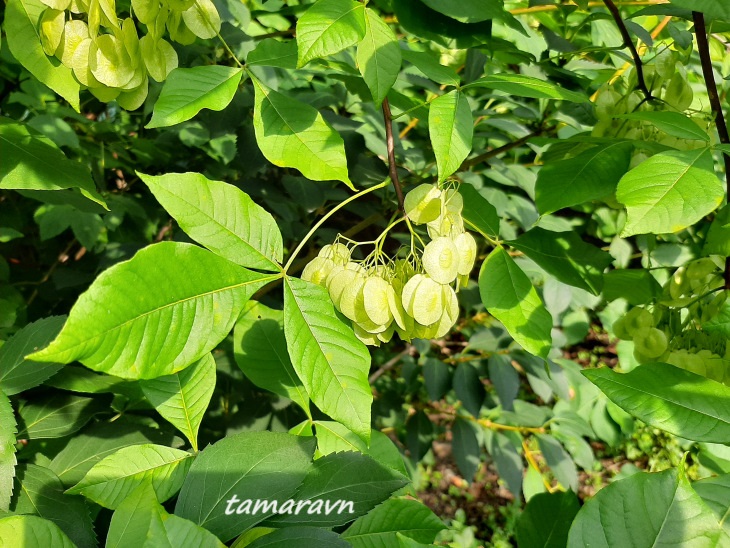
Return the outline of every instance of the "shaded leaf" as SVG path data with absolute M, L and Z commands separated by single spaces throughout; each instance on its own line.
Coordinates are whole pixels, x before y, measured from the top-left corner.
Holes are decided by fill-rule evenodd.
M 198 450 L 197 436 L 199 428 L 212 397 L 216 382 L 216 365 L 212 355 L 208 354 L 182 371 L 173 374 L 148 380 L 140 381 L 140 386 L 146 398 L 162 416 L 185 435 L 190 442 L 194 451 Z
M 258 513 L 236 514 L 241 502 L 251 498 L 273 501 L 283 501 L 291 497 L 300 485 L 309 469 L 314 448 L 314 439 L 273 432 L 247 432 L 222 439 L 200 452 L 188 473 L 177 501 L 175 514 L 204 527 L 226 542 L 273 514 L 272 510 L 261 509 Z
M 13 395 L 34 387 L 42 383 L 61 369 L 64 365 L 55 363 L 39 363 L 25 360 L 25 356 L 30 353 L 46 346 L 57 336 L 66 318 L 65 316 L 52 316 L 29 324 L 10 337 L 0 349 L 0 389 L 7 395 Z
M 560 547 L 566 546 L 569 532 L 572 522 L 580 508 L 580 504 L 574 492 L 541 493 L 532 497 L 519 518 L 515 531 L 519 548 L 537 548 Z
M 574 102 L 588 102 L 588 98 L 585 94 L 567 90 L 555 83 L 529 76 L 518 74 L 493 74 L 471 82 L 463 87 L 485 87 L 498 90 L 514 96 L 542 99 L 556 99 Z
M 247 304 L 234 329 L 234 353 L 236 362 L 245 375 L 255 384 L 260 387 L 292 400 L 296 403 L 309 415 L 309 397 L 293 366 L 287 350 L 283 324 L 284 312 L 279 310 L 275 310 L 252 300 Z
M 19 469 L 17 478 L 18 490 L 15 505 L 13 509 L 16 514 L 33 514 L 53 522 L 80 548 L 97 547 L 97 541 L 88 507 L 83 498 L 64 494 L 64 486 L 56 474 L 48 468 L 31 464 L 27 464 Z
M 538 172 L 535 190 L 535 203 L 540 213 L 545 215 L 567 207 L 576 206 L 589 201 L 605 198 L 613 194 L 621 178 L 629 169 L 633 144 L 625 141 L 618 141 L 604 146 L 597 146 L 583 152 L 574 157 L 547 163 Z
M 404 499 L 390 499 L 353 523 L 342 535 L 354 548 L 373 548 L 383 546 L 392 546 L 397 540 L 397 533 L 419 542 L 429 543 L 433 541 L 438 533 L 445 528 L 440 519 L 427 507 L 416 500 Z
M 554 232 L 538 227 L 534 227 L 516 239 L 507 243 L 513 247 L 523 252 L 547 272 L 566 284 L 584 289 L 598 296 L 603 286 L 603 272 L 613 261 L 613 257 L 608 253 L 583 241 L 576 233 L 571 231 L 561 232 Z
M 298 501 L 310 501 L 310 504 L 298 504 L 294 513 L 280 514 L 268 519 L 264 524 L 279 527 L 284 524 L 297 524 L 329 528 L 345 524 L 365 514 L 384 501 L 394 492 L 409 483 L 408 478 L 389 467 L 380 464 L 370 457 L 359 452 L 349 451 L 326 455 L 316 460 L 308 472 L 296 495 Z

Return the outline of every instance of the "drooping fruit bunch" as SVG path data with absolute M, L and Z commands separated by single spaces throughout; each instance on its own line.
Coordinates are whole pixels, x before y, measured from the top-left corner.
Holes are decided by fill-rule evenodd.
M 102 102 L 116 100 L 124 109 L 133 110 L 141 106 L 147 96 L 149 78 L 162 83 L 178 64 L 177 52 L 163 36 L 167 28 L 170 39 L 182 44 L 190 44 L 197 38 L 212 38 L 219 32 L 221 23 L 220 16 L 211 0 L 132 0 L 128 18 L 118 19 L 114 0 L 41 0 L 48 8 L 41 13 L 38 30 L 44 52 L 55 57 L 72 70 L 75 78 Z M 137 22 L 146 28 L 146 33 L 140 39 Z
M 724 285 L 718 265 L 711 259 L 704 258 L 692 261 L 676 270 L 665 285 L 663 299 L 650 310 L 643 307 L 635 307 L 613 324 L 613 332 L 619 339 L 634 341 L 634 356 L 639 363 L 658 362 L 668 363 L 717 381 L 730 385 L 730 345 L 723 331 L 712 322 L 730 304 L 727 291 L 718 291 Z
M 688 150 L 707 146 L 703 140 L 682 139 L 668 134 L 658 128 L 652 122 L 645 120 L 622 118 L 623 115 L 644 111 L 651 111 L 657 108 L 652 102 L 646 101 L 642 93 L 637 89 L 636 72 L 632 71 L 627 81 L 628 87 L 624 89 L 620 80 L 613 85 L 605 84 L 597 93 L 595 101 L 595 111 L 598 121 L 592 133 L 594 137 L 612 137 L 659 143 L 669 147 L 681 150 Z M 679 52 L 666 49 L 654 57 L 654 61 L 644 66 L 644 79 L 653 97 L 676 112 L 686 111 L 691 105 L 694 97 L 692 88 L 687 78 L 687 73 Z M 706 130 L 712 121 L 702 116 L 693 116 L 692 119 L 701 129 Z M 647 153 L 652 154 L 651 148 L 644 151 L 639 149 L 632 161 L 632 167 L 645 158 Z
M 388 342 L 396 331 L 402 340 L 437 338 L 444 336 L 455 325 L 459 312 L 456 292 L 461 285 L 465 285 L 476 260 L 477 247 L 474 237 L 465 231 L 462 217 L 463 199 L 455 188 L 440 189 L 437 185 L 423 184 L 407 193 L 404 204 L 406 216 L 395 221 L 373 242 L 338 241 L 321 249 L 318 255 L 304 269 L 302 279 L 327 287 L 335 307 L 352 322 L 355 333 L 364 343 L 379 346 L 381 342 Z M 411 231 L 411 248 L 405 257 L 392 259 L 382 252 L 382 243 L 389 230 L 404 220 Z M 357 246 L 373 243 L 375 248 L 363 261 L 357 261 L 352 258 L 352 252 Z M 410 224 L 425 225 L 430 240 L 427 244 Z

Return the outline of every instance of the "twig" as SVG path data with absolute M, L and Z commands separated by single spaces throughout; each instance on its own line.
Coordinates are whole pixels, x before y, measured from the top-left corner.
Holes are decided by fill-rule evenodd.
M 529 140 L 542 134 L 544 129 L 540 128 L 523 137 L 495 149 L 489 150 L 473 158 L 465 160 L 460 167 L 460 170 L 465 170 L 498 155 L 525 144 Z
M 70 251 L 77 242 L 77 240 L 73 239 L 58 256 L 56 260 L 46 272 L 39 282 L 35 285 L 40 285 L 48 281 L 59 265 L 68 261 Z M 36 287 L 27 301 L 26 306 L 29 307 L 38 295 L 39 291 L 37 287 Z
M 382 365 L 381 367 L 369 376 L 369 383 L 372 384 L 376 380 L 382 375 L 397 365 L 401 360 L 404 356 L 409 355 L 412 349 L 412 345 L 408 344 L 405 349 Z
M 646 85 L 643 68 L 643 63 L 630 35 L 624 21 L 621 17 L 618 7 L 614 4 L 613 0 L 603 0 L 613 18 L 624 41 L 625 46 L 628 47 L 634 60 L 637 74 L 638 85 L 644 95 L 646 100 L 650 100 L 653 98 L 650 91 Z
M 703 75 L 712 111 L 715 116 L 715 122 L 721 143 L 730 145 L 730 140 L 721 102 L 714 77 L 704 17 L 704 13 L 693 11 L 693 20 Z M 730 200 L 730 155 L 724 151 L 722 155 L 724 160 L 727 190 Z M 725 289 L 730 290 L 730 257 L 726 258 L 724 277 L 725 283 Z
M 382 108 L 384 116 L 386 135 L 386 142 L 389 168 L 390 178 L 395 188 L 399 207 L 402 213 L 405 214 L 404 202 L 404 198 L 397 172 L 397 167 L 395 159 L 395 148 L 392 125 L 392 116 L 388 99 L 384 98 Z
M 519 15 L 550 11 L 554 11 L 563 8 L 578 8 L 578 6 L 574 4 L 564 4 L 537 5 L 525 8 L 515 8 L 508 11 L 513 15 Z M 667 3 L 670 0 L 630 0 L 628 1 L 620 1 L 616 4 L 623 6 L 649 6 Z M 588 2 L 588 8 L 601 6 L 603 2 L 597 1 Z

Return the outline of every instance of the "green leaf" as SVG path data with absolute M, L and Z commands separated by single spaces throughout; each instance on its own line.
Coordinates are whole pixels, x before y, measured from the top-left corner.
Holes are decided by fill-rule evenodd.
M 454 373 L 453 386 L 455 394 L 459 401 L 462 402 L 464 408 L 475 417 L 479 417 L 484 400 L 485 395 L 485 391 L 476 368 L 470 362 L 463 362 L 458 364 Z
M 46 5 L 39 0 L 9 0 L 5 8 L 4 27 L 8 47 L 13 56 L 35 77 L 69 102 L 76 111 L 80 110 L 79 95 L 81 86 L 74 77 L 71 69 L 61 64 L 57 59 L 46 56 L 42 46 L 39 30 L 39 23 L 42 12 L 46 10 Z
M 589 98 L 583 93 L 575 92 L 567 90 L 554 83 L 529 76 L 518 74 L 493 74 L 476 80 L 462 87 L 484 87 L 498 90 L 513 96 L 541 99 L 555 99 L 576 102 L 588 102 Z
M 69 318 L 58 337 L 47 348 L 31 355 L 33 360 L 67 363 L 77 360 L 92 369 L 129 379 L 146 379 L 175 373 L 207 354 L 229 333 L 244 304 L 255 291 L 276 277 L 253 273 L 194 245 L 172 242 L 161 242 L 142 249 L 129 260 L 115 265 L 102 273 L 80 297 L 71 310 Z
M 548 163 L 539 170 L 535 190 L 535 203 L 540 213 L 545 215 L 564 208 L 579 205 L 589 201 L 605 198 L 613 194 L 620 179 L 629 169 L 633 145 L 623 140 L 602 146 L 593 147 L 571 158 Z
M 545 460 L 559 483 L 575 492 L 578 490 L 579 482 L 577 469 L 571 457 L 558 441 L 550 435 L 538 434 L 537 437 L 540 449 Z
M 148 380 L 140 381 L 140 386 L 146 398 L 162 416 L 185 435 L 190 442 L 194 451 L 198 451 L 198 444 L 197 439 L 199 428 L 212 397 L 216 382 L 216 366 L 212 354 L 207 354 L 201 359 L 177 373 Z
M 106 407 L 104 403 L 98 399 L 76 396 L 61 392 L 59 392 L 41 401 L 30 401 L 21 403 L 18 412 L 21 429 L 17 437 L 22 438 L 36 439 L 64 437 L 75 432 L 85 425 L 94 415 Z
M 18 485 L 17 496 L 14 512 L 18 514 L 34 514 L 53 522 L 80 548 L 89 548 L 98 546 L 89 510 L 83 498 L 64 494 L 64 486 L 56 474 L 48 468 L 31 464 L 28 464 L 19 469 L 17 479 Z
M 517 541 L 520 548 L 544 548 L 566 545 L 571 524 L 580 508 L 580 504 L 576 495 L 572 492 L 558 492 L 552 493 L 541 493 L 530 498 L 527 505 L 520 516 L 515 530 Z
M 298 53 L 297 44 L 295 40 L 280 41 L 273 38 L 266 38 L 258 43 L 255 49 L 250 52 L 245 60 L 248 66 L 270 66 L 287 69 L 297 69 L 297 57 Z
M 348 177 L 344 143 L 341 136 L 329 125 L 315 108 L 266 87 L 252 75 L 255 93 L 254 118 L 254 127 L 257 143 L 267 160 L 280 167 L 289 167 L 297 169 L 308 179 L 319 181 L 330 180 L 339 180 L 354 189 Z
M 603 272 L 613 261 L 613 257 L 607 252 L 585 242 L 574 231 L 556 232 L 546 230 L 540 227 L 534 227 L 516 239 L 508 242 L 511 246 L 523 252 L 548 273 L 554 276 L 563 283 L 584 289 L 598 296 L 603 286 Z
M 461 184 L 458 189 L 463 198 L 464 205 L 462 214 L 465 222 L 483 234 L 496 239 L 499 235 L 499 217 L 495 207 L 475 188 L 469 184 Z
M 243 74 L 243 69 L 218 65 L 205 65 L 189 68 L 177 68 L 171 71 L 164 83 L 162 90 L 158 99 L 155 103 L 152 117 L 150 121 L 145 127 L 154 128 L 171 126 L 193 118 L 203 109 L 209 109 L 215 111 L 221 111 L 232 101 Z
M 522 490 L 524 470 L 523 460 L 511 440 L 505 435 L 497 431 L 486 428 L 484 430 L 485 444 L 485 448 L 493 460 L 499 475 L 506 483 L 510 491 L 518 498 Z
M 273 432 L 247 432 L 225 438 L 204 449 L 193 463 L 178 498 L 175 514 L 204 527 L 226 542 L 274 513 L 261 507 L 257 513 L 236 513 L 240 505 L 251 499 L 282 502 L 294 495 L 309 469 L 314 448 L 314 439 Z
M 296 37 L 298 49 L 298 67 L 302 67 L 313 59 L 322 58 L 332 55 L 356 44 L 365 34 L 366 28 L 364 9 L 364 4 L 351 0 L 319 0 L 306 11 L 297 21 L 296 32 Z
M 0 243 L 6 243 L 15 239 L 23 237 L 23 233 L 19 232 L 19 231 L 12 228 L 6 227 L 0 227 Z
M 375 106 L 379 106 L 395 82 L 400 71 L 402 60 L 401 50 L 394 32 L 380 17 L 377 13 L 366 7 L 365 12 L 365 35 L 358 45 L 356 58 L 358 67 L 363 78 L 371 92 Z
M 370 355 L 366 347 L 355 336 L 351 328 L 338 318 L 326 289 L 322 287 L 296 278 L 286 277 L 284 283 L 284 331 L 290 356 L 294 367 L 311 399 L 320 410 L 347 427 L 368 443 L 370 436 L 370 417 L 372 401 L 372 393 L 368 380 L 370 364 Z
M 322 421 L 318 420 L 313 423 L 316 428 L 316 436 L 318 447 L 318 455 L 325 455 L 342 451 L 358 451 L 367 455 L 379 462 L 399 472 L 405 476 L 408 474 L 402 455 L 398 449 L 388 436 L 377 430 L 372 430 L 369 446 L 358 436 L 339 423 L 332 421 Z
M 471 151 L 473 134 L 473 124 L 471 111 L 465 95 L 460 90 L 453 90 L 431 101 L 429 113 L 429 133 L 436 160 L 438 172 L 438 180 L 443 181 L 457 170 Z
M 619 182 L 616 195 L 617 200 L 627 207 L 627 222 L 620 236 L 625 237 L 632 235 L 649 233 L 656 234 L 677 232 L 695 223 L 717 208 L 723 200 L 724 194 L 723 184 L 715 174 L 712 155 L 709 149 L 661 152 L 649 158 L 627 173 Z
M 412 64 L 427 77 L 442 85 L 453 86 L 458 86 L 460 82 L 460 78 L 457 72 L 451 67 L 440 64 L 437 58 L 430 52 L 413 51 L 408 49 L 402 49 L 401 52 L 403 58 Z
M 726 205 L 717 211 L 714 219 L 707 234 L 703 249 L 703 255 L 709 255 L 714 254 L 721 255 L 726 257 L 730 256 L 730 205 Z
M 727 534 L 730 534 L 730 474 L 726 474 L 716 477 L 707 478 L 693 483 L 692 486 L 696 492 L 713 512 Z
M 473 422 L 457 417 L 451 428 L 452 434 L 452 451 L 459 470 L 466 481 L 471 482 L 481 462 L 481 449 L 477 433 L 478 432 Z
M 272 271 L 280 270 L 279 264 L 283 259 L 283 246 L 281 234 L 273 217 L 237 187 L 223 182 L 210 180 L 198 173 L 171 173 L 159 176 L 152 176 L 138 173 L 139 177 L 145 182 L 160 203 L 191 238 L 220 256 L 244 267 Z
M 11 497 L 13 493 L 13 480 L 15 476 L 15 467 L 17 463 L 15 446 L 16 440 L 17 427 L 13 409 L 9 400 L 5 394 L 0 389 L 0 511 L 9 511 Z
M 730 387 L 668 364 L 653 363 L 640 366 L 625 374 L 617 373 L 607 368 L 583 370 L 583 374 L 596 385 L 615 403 L 624 410 L 648 424 L 689 440 L 725 443 L 730 437 Z
M 354 548 L 365 548 L 388 547 L 393 546 L 397 541 L 397 533 L 422 543 L 429 543 L 433 541 L 438 533 L 445 528 L 440 519 L 427 507 L 418 501 L 409 499 L 390 499 L 354 522 L 342 535 Z
M 725 301 L 718 314 L 708 321 L 703 323 L 702 326 L 703 331 L 710 332 L 708 333 L 716 332 L 721 334 L 730 340 L 730 301 Z
M 78 188 L 85 197 L 106 208 L 103 198 L 99 195 L 89 172 L 82 164 L 69 160 L 51 140 L 26 125 L 14 122 L 6 118 L 0 117 L 0 156 L 4 159 L 0 168 L 0 189 L 56 191 L 61 189 Z M 13 0 L 13 4 L 19 0 Z
M 58 334 L 66 318 L 65 316 L 52 316 L 29 324 L 14 334 L 0 349 L 0 388 L 7 396 L 16 394 L 39 385 L 59 371 L 64 365 L 53 363 L 40 364 L 36 362 L 25 360 L 25 356 L 29 353 L 44 347 L 52 341 Z
M 56 473 L 65 486 L 71 486 L 80 482 L 89 470 L 97 463 L 120 449 L 134 445 L 148 444 L 167 445 L 176 445 L 183 440 L 174 437 L 172 433 L 143 425 L 128 419 L 123 416 L 111 423 L 101 422 L 93 425 L 73 437 L 68 443 L 53 459 L 49 465 L 50 469 Z M 113 430 L 114 436 L 108 434 Z
M 699 140 L 710 143 L 710 136 L 690 118 L 678 112 L 662 111 L 654 112 L 637 112 L 615 116 L 617 118 L 624 119 L 648 121 L 659 130 L 680 139 Z
M 726 21 L 730 20 L 730 5 L 714 0 L 670 0 L 671 4 L 678 6 L 678 7 L 705 13 L 708 17 Z
M 276 530 L 257 539 L 247 546 L 250 548 L 289 548 L 293 546 L 299 546 L 303 548 L 310 546 L 320 548 L 349 548 L 351 545 L 337 534 L 327 530 L 310 527 L 294 527 Z
M 502 0 L 461 0 L 457 3 L 452 0 L 422 0 L 424 4 L 434 10 L 463 23 L 475 23 L 499 17 L 504 14 L 504 6 Z
M 391 4 L 401 27 L 426 41 L 432 41 L 446 48 L 463 49 L 488 43 L 491 38 L 492 25 L 489 21 L 467 24 L 459 22 L 428 7 L 419 0 L 392 0 Z
M 269 519 L 263 524 L 278 527 L 284 524 L 295 524 L 328 528 L 343 525 L 365 514 L 384 501 L 394 492 L 409 483 L 408 478 L 390 468 L 380 464 L 370 457 L 359 452 L 348 451 L 330 454 L 316 460 L 308 472 L 296 494 L 297 501 L 310 501 L 310 504 L 298 506 L 293 514 L 280 514 Z
M 602 489 L 580 509 L 570 530 L 568 541 L 568 548 L 627 546 L 664 546 L 668 545 L 725 546 L 730 540 L 720 527 L 711 511 L 694 491 L 683 473 L 673 469 L 658 473 L 636 473 L 627 478 L 612 483 Z
M 438 401 L 446 394 L 451 387 L 451 371 L 449 366 L 441 360 L 434 358 L 427 358 L 423 365 L 423 373 L 426 389 L 430 399 L 433 401 Z
M 624 298 L 630 305 L 641 305 L 646 304 L 652 301 L 657 297 L 661 295 L 662 288 L 654 277 L 649 271 L 642 269 L 622 269 L 618 270 L 612 270 L 604 274 L 604 279 L 603 296 L 608 302 L 620 298 Z
M 26 515 L 14 515 L 0 519 L 0 539 L 15 539 L 24 548 L 78 548 L 57 525 L 52 522 L 39 517 Z
M 69 494 L 81 494 L 104 507 L 114 509 L 143 481 L 150 481 L 159 500 L 163 502 L 173 496 L 181 487 L 193 460 L 193 455 L 185 451 L 153 444 L 142 444 L 123 448 L 97 462 L 86 474 L 80 482 L 65 492 Z
M 479 287 L 482 300 L 490 314 L 502 322 L 515 340 L 528 352 L 546 359 L 552 343 L 551 332 L 553 322 L 550 313 L 546 310 L 530 280 L 503 248 L 497 246 L 482 264 L 479 276 Z
M 43 384 L 47 386 L 84 394 L 101 394 L 105 393 L 120 394 L 132 400 L 142 400 L 144 396 L 137 382 L 129 381 L 109 375 L 97 373 L 82 366 L 66 365 L 64 368 Z
M 190 521 L 174 515 L 166 515 L 164 523 L 165 531 L 169 542 L 172 547 L 177 547 L 189 545 L 198 548 L 226 548 L 214 534 Z
M 284 312 L 267 307 L 259 302 L 251 301 L 246 306 L 234 329 L 234 353 L 236 362 L 245 375 L 258 386 L 294 401 L 310 416 L 309 397 L 293 366 L 287 350 L 283 324 Z
M 120 503 L 112 516 L 106 541 L 106 548 L 125 548 L 131 546 L 173 548 L 166 537 L 165 531 L 164 520 L 166 513 L 157 500 L 155 492 L 150 482 L 146 480 L 137 485 Z

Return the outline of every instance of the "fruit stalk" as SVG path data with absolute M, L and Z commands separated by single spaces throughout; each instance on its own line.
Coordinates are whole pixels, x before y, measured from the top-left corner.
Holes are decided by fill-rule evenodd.
M 395 159 L 395 149 L 392 125 L 392 116 L 388 99 L 384 98 L 382 106 L 384 117 L 386 136 L 386 143 L 390 178 L 395 188 L 400 212 L 401 211 L 405 216 L 404 197 L 400 184 L 397 172 L 397 167 Z

